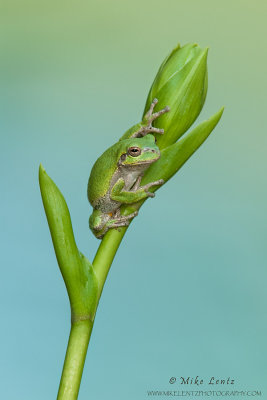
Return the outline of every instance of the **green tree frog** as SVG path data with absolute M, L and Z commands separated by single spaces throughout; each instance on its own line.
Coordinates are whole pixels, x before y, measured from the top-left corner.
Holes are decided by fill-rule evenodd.
M 88 199 L 94 209 L 89 219 L 89 227 L 97 238 L 101 239 L 108 230 L 112 228 L 117 228 L 129 225 L 131 219 L 135 217 L 138 213 L 137 211 L 125 216 L 120 215 L 120 207 L 124 204 L 132 204 L 149 197 L 153 197 L 156 195 L 148 190 L 149 188 L 165 183 L 162 179 L 140 186 L 141 179 L 146 169 L 160 158 L 160 151 L 156 144 L 154 133 L 164 134 L 164 130 L 152 126 L 152 122 L 161 115 L 169 111 L 169 106 L 153 114 L 153 110 L 158 101 L 154 99 L 149 109 L 142 122 L 129 129 L 122 137 L 119 141 L 105 151 L 97 160 L 92 168 L 88 183 Z

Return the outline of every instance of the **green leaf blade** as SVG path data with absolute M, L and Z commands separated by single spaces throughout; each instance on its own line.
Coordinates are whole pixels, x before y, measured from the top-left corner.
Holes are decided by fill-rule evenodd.
M 70 214 L 65 200 L 62 194 L 54 182 L 47 174 L 42 165 L 40 165 L 39 172 L 39 179 L 41 194 L 46 215 L 59 267 L 65 283 L 70 301 L 72 313 L 72 318 L 75 320 L 87 317 L 93 318 L 96 308 L 98 300 L 98 284 L 91 264 L 87 258 L 78 250 L 75 240 L 73 232 Z

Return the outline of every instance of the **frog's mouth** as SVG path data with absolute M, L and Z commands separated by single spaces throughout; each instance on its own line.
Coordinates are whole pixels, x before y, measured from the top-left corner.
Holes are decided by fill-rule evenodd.
M 155 153 L 155 157 L 154 159 L 142 160 L 137 160 L 135 161 L 134 157 L 131 157 L 132 162 L 125 162 L 125 161 L 127 157 L 127 153 L 122 154 L 118 162 L 118 166 L 119 165 L 127 167 L 126 166 L 132 167 L 130 166 L 140 166 L 154 163 L 155 162 L 159 159 L 161 155 L 160 152 L 157 152 L 153 151 L 154 155 Z
M 123 158 L 123 155 L 120 159 L 118 165 L 125 166 L 125 167 L 140 166 L 154 163 L 155 162 L 160 158 L 160 154 L 158 154 L 158 157 L 157 157 L 152 160 L 146 160 L 135 162 L 127 163 L 123 162 L 125 161 L 125 158 Z
M 152 160 L 144 161 L 136 163 L 133 163 L 125 164 L 123 165 L 135 166 L 142 165 L 151 164 L 158 160 L 160 158 L 160 154 L 158 157 Z

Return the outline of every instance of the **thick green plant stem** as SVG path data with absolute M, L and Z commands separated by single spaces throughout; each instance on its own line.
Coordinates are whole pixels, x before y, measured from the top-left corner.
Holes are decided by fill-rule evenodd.
M 71 330 L 62 373 L 57 400 L 77 400 L 85 360 L 94 321 L 88 320 L 80 321 L 72 322 Z M 120 231 L 114 230 L 110 230 L 105 236 L 101 242 L 95 257 L 93 264 L 93 268 L 99 284 L 99 289 L 98 302 L 99 302 L 103 288 L 105 282 L 111 265 L 123 237 L 127 229 L 128 228 L 121 228 Z
M 76 400 L 78 396 L 79 389 L 86 355 L 89 342 L 93 325 L 93 323 L 89 320 L 85 320 L 72 323 L 68 345 L 67 349 L 58 393 L 57 400 Z
M 99 298 L 100 298 L 103 288 L 105 282 L 111 265 L 118 249 L 125 233 L 127 228 L 120 228 L 120 231 L 113 229 L 107 232 L 100 244 L 94 259 L 93 264 L 93 268 L 99 284 Z

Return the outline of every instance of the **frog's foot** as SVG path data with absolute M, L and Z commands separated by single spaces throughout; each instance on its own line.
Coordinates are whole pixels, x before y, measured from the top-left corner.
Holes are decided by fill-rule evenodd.
M 109 224 L 108 229 L 115 228 L 123 227 L 128 226 L 130 222 L 129 221 L 128 219 L 127 221 L 121 222 L 116 222 Z
M 155 106 L 158 102 L 159 101 L 155 98 L 152 102 L 150 107 L 144 118 L 145 122 L 146 120 L 146 125 L 142 125 L 141 128 L 131 137 L 141 137 L 145 136 L 149 133 L 156 133 L 163 134 L 165 129 L 161 129 L 153 127 L 152 124 L 153 121 L 163 114 L 164 114 L 169 111 L 171 109 L 167 106 L 161 110 L 155 113 L 153 113 L 154 108 Z
M 147 119 L 147 124 L 152 124 L 153 121 L 161 115 L 171 110 L 169 106 L 167 106 L 163 109 L 157 112 L 158 113 L 153 113 L 154 108 L 158 102 L 158 100 L 156 97 L 152 102 L 150 107 L 148 111 L 145 116 L 146 121 Z
M 138 215 L 138 211 L 137 211 L 125 216 L 123 216 L 116 214 L 116 218 L 109 221 L 107 224 L 108 229 L 113 228 L 121 227 L 130 225 L 129 224 L 131 219 L 132 219 Z
M 162 179 L 156 181 L 152 182 L 151 182 L 143 186 L 140 186 L 140 190 L 141 189 L 145 190 L 149 198 L 150 197 L 155 197 L 155 193 L 147 191 L 150 190 L 148 189 L 154 186 L 158 186 L 164 184 L 164 180 Z
M 138 210 L 126 216 L 120 216 L 120 210 L 118 209 L 113 214 L 109 213 L 102 213 L 98 211 L 100 210 L 95 210 L 91 217 L 90 223 L 90 227 L 94 234 L 98 239 L 102 239 L 109 229 L 121 227 L 129 225 L 131 219 L 138 215 Z M 99 220 L 96 218 L 100 218 Z

